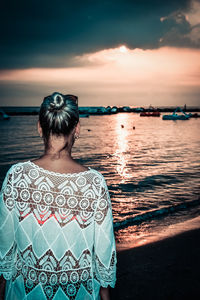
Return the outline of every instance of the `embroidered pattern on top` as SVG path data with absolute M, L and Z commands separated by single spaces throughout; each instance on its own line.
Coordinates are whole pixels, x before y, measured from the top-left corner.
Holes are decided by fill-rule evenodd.
M 69 178 L 63 178 L 63 180 L 56 185 L 50 178 L 39 173 L 37 169 L 32 168 L 28 170 L 28 176 L 23 170 L 23 166 L 17 166 L 14 171 L 13 188 L 11 185 L 11 177 L 8 178 L 8 183 L 4 192 L 4 200 L 6 205 L 9 210 L 15 209 L 20 222 L 32 213 L 37 220 L 38 224 L 43 225 L 49 218 L 55 218 L 60 225 L 60 226 L 64 226 L 72 220 L 76 220 L 80 227 L 83 228 L 87 227 L 92 221 L 95 212 L 94 218 L 98 224 L 102 223 L 107 213 L 108 207 L 108 193 L 104 190 L 102 190 L 102 195 L 97 208 L 97 199 L 99 195 L 101 179 L 97 174 L 93 175 L 92 184 L 87 182 L 86 177 L 81 174 L 75 177 Z

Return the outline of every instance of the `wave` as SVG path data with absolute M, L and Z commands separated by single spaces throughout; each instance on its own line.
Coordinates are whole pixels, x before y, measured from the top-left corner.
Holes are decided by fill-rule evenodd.
M 167 185 L 176 184 L 182 182 L 182 180 L 178 179 L 177 176 L 167 175 L 151 175 L 153 176 L 148 176 L 138 182 L 130 182 L 122 183 L 115 185 L 109 186 L 109 190 L 111 190 L 111 194 L 113 190 L 120 190 L 120 192 L 127 193 L 135 191 L 139 192 L 143 192 L 146 190 L 154 190 L 160 187 L 166 186 Z
M 119 221 L 114 223 L 114 231 L 119 231 L 117 230 L 123 229 L 129 226 L 141 224 L 142 222 L 147 221 L 171 214 L 172 214 L 175 212 L 183 210 L 191 207 L 200 205 L 200 198 L 194 200 L 185 202 L 183 203 L 170 206 L 157 209 L 149 211 L 144 213 L 138 214 L 132 217 L 126 218 L 125 220 Z

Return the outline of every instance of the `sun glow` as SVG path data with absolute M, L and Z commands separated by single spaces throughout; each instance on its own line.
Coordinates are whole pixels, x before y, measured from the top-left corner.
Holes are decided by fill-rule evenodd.
M 122 53 L 127 53 L 128 51 L 128 50 L 125 45 L 123 45 L 119 47 L 119 51 Z

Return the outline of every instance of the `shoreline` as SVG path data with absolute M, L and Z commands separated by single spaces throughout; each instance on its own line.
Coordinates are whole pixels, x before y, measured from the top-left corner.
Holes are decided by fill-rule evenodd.
M 200 292 L 200 271 L 199 273 L 200 265 L 199 251 L 200 247 L 200 228 L 196 228 L 168 237 L 164 239 L 126 250 L 121 251 L 117 251 L 118 264 L 117 265 L 117 280 L 116 287 L 111 290 L 111 300 L 123 300 L 128 299 L 147 300 L 168 300 L 191 299 L 198 299 Z
M 156 231 L 153 231 L 145 235 L 143 234 L 135 236 L 133 242 L 121 243 L 116 243 L 117 252 L 119 252 L 133 249 L 139 247 L 143 246 L 156 242 L 162 241 L 166 239 L 171 238 L 178 235 L 192 230 L 199 229 L 200 229 L 200 216 L 199 216 L 186 220 L 182 222 L 175 223 L 167 226 L 164 229 Z

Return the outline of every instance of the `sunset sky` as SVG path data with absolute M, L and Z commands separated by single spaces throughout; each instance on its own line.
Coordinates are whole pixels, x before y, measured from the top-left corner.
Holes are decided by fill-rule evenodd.
M 157 106 L 185 105 L 200 106 L 200 1 L 172 0 L 167 1 L 149 0 L 72 1 L 62 0 L 56 2 L 51 0 L 47 1 L 9 1 L 2 4 L 0 15 L 1 36 L 0 55 L 0 105 L 38 106 L 46 95 L 56 91 L 78 95 L 80 106 L 122 105 L 137 106 L 147 106 L 151 104 Z

